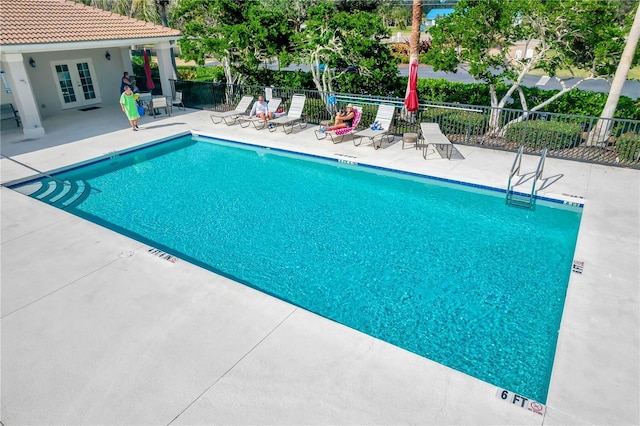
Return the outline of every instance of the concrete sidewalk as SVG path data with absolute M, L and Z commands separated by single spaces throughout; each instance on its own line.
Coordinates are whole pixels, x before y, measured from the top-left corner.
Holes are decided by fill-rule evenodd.
M 541 195 L 572 201 L 582 196 L 585 204 L 575 257 L 584 262 L 584 273 L 571 275 L 544 417 L 497 398 L 496 387 L 266 295 L 181 260 L 172 263 L 148 253 L 148 246 L 2 187 L 1 191 L 2 341 L 2 422 L 5 426 L 21 424 L 307 424 L 640 424 L 639 392 L 640 362 L 639 272 L 640 246 L 640 171 L 549 159 L 545 168 L 546 185 Z M 189 130 L 222 138 L 404 170 L 505 189 L 514 153 L 458 145 L 452 162 L 433 152 L 425 159 L 412 148 L 402 149 L 401 143 L 385 144 L 382 149 L 316 140 L 312 128 L 288 134 L 212 124 L 206 111 L 192 111 L 141 122 L 142 131 L 135 133 L 128 129 L 120 111 L 103 110 L 94 123 L 84 123 L 86 137 L 68 122 L 49 123 L 45 139 L 22 141 L 19 134 L 2 134 L 2 153 L 16 161 L 1 159 L 2 183 L 31 176 L 34 169 L 49 171 Z M 534 170 L 538 158 L 525 156 L 523 170 Z

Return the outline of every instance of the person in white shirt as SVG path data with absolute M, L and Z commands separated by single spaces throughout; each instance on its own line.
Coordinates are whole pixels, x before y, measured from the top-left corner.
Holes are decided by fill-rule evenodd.
M 273 114 L 268 111 L 268 103 L 264 101 L 264 96 L 259 96 L 257 101 L 254 104 L 249 114 L 249 118 L 255 117 L 263 119 L 265 123 L 265 127 L 267 125 L 269 120 L 273 118 Z

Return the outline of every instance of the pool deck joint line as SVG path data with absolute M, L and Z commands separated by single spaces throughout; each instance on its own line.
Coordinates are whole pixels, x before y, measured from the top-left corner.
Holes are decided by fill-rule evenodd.
M 582 262 L 582 273 L 571 273 L 544 416 L 497 398 L 498 388 L 244 286 L 185 261 L 170 263 L 146 252 L 153 248 L 3 187 L 0 187 L 2 279 L 2 424 L 325 424 L 501 424 L 505 425 L 640 424 L 640 290 L 637 284 L 640 273 L 640 171 L 547 158 L 544 170 L 551 176 L 562 176 L 540 192 L 542 198 L 565 194 L 564 201 L 585 203 L 573 262 Z M 2 184 L 28 179 L 36 174 L 29 167 L 48 172 L 191 131 L 213 137 L 281 150 L 326 158 L 357 159 L 359 164 L 504 190 L 515 153 L 456 144 L 462 158 L 452 162 L 430 153 L 426 162 L 416 150 L 403 150 L 398 142 L 374 151 L 370 146 L 354 147 L 350 140 L 336 145 L 314 139 L 315 126 L 288 134 L 212 124 L 207 111 L 181 110 L 152 122 L 141 120 L 143 131 L 132 135 L 118 105 L 104 106 L 96 117 L 73 111 L 43 120 L 47 134 L 38 140 L 25 140 L 20 130 L 2 129 L 2 153 L 27 166 L 1 158 Z M 537 158 L 522 157 L 525 169 L 533 168 Z

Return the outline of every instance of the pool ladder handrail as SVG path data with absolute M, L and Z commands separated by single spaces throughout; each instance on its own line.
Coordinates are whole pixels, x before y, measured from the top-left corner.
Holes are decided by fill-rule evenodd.
M 535 204 L 535 196 L 537 192 L 536 187 L 537 180 L 541 180 L 547 153 L 547 148 L 544 148 L 541 155 L 532 184 L 531 198 Z
M 520 168 L 524 145 L 520 144 L 518 151 L 510 172 L 508 180 L 508 192 L 511 188 L 511 181 L 514 175 L 519 175 Z
M 524 145 L 520 145 L 509 176 L 506 199 L 506 204 L 508 205 L 525 208 L 534 209 L 537 191 L 536 188 L 536 184 L 538 180 L 542 179 L 547 152 L 546 148 L 542 151 L 540 159 L 533 178 L 532 187 L 529 196 L 522 194 L 516 194 L 511 184 L 513 176 L 517 175 L 520 176 L 521 159 L 522 159 Z

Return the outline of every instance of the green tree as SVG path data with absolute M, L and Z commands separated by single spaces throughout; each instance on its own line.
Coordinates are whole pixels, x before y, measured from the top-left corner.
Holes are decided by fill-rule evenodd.
M 155 0 L 118 0 L 114 2 L 112 11 L 126 16 L 158 24 L 161 23 L 160 15 Z
M 269 9 L 280 13 L 285 16 L 286 19 L 293 28 L 294 32 L 299 33 L 302 29 L 307 18 L 307 11 L 312 7 L 323 1 L 324 0 L 264 0 L 265 6 Z
M 395 0 L 380 0 L 378 3 L 378 7 L 376 11 L 382 18 L 384 25 L 396 27 L 402 29 L 406 28 L 410 24 L 412 16 L 412 9 L 407 5 L 400 4 Z
M 435 69 L 453 72 L 459 67 L 468 69 L 470 75 L 489 84 L 493 112 L 490 121 L 490 130 L 502 131 L 499 126 L 500 110 L 517 91 L 525 113 L 518 120 L 524 120 L 530 111 L 540 110 L 567 92 L 576 88 L 585 80 L 608 77 L 613 74 L 623 50 L 626 27 L 624 11 L 630 8 L 618 0 L 565 0 L 561 1 L 499 0 L 461 0 L 456 6 L 453 14 L 440 19 L 439 24 L 431 29 L 433 49 L 428 53 L 428 59 Z M 526 74 L 534 68 L 544 69 L 550 76 L 555 77 L 557 70 L 577 68 L 588 72 L 588 76 L 570 85 L 563 79 L 558 78 L 562 88 L 556 95 L 529 109 L 520 84 Z M 498 83 L 505 83 L 510 88 L 499 100 L 496 88 Z M 515 55 L 512 48 L 517 42 L 525 44 L 522 56 Z M 531 49 L 534 55 L 526 54 Z
M 381 0 L 343 0 L 341 1 L 335 1 L 334 3 L 338 11 L 341 12 L 355 13 L 361 11 L 374 13 L 378 8 Z
M 394 26 L 398 27 L 401 29 L 405 28 L 412 19 L 412 9 L 407 7 L 399 6 L 395 6 L 391 11 L 391 16 L 393 20 Z
M 255 72 L 261 63 L 276 56 L 284 55 L 290 43 L 289 39 L 294 32 L 281 12 L 268 9 L 263 2 L 256 0 L 181 0 L 174 12 L 174 19 L 184 35 L 179 41 L 183 58 L 203 65 L 206 58 L 212 57 L 220 62 L 224 68 L 226 81 L 230 84 L 241 84 L 249 73 Z
M 312 77 L 317 90 L 326 95 L 340 89 L 358 93 L 377 92 L 391 81 L 395 82 L 397 75 L 397 63 L 381 40 L 389 36 L 389 32 L 378 15 L 367 12 L 339 12 L 332 2 L 325 1 L 309 9 L 306 26 L 297 38 L 294 56 L 296 62 L 307 65 L 311 68 Z M 358 65 L 360 74 L 367 79 L 357 79 L 360 84 L 348 84 L 357 80 L 349 78 L 347 66 Z
M 160 9 L 165 6 L 168 12 L 177 5 L 177 0 L 76 0 L 82 3 L 94 7 L 138 19 L 157 24 L 163 24 Z

